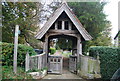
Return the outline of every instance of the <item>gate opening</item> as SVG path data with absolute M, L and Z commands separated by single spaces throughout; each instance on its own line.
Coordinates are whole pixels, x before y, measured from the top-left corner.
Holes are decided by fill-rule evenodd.
M 49 69 L 48 73 L 58 73 L 63 74 L 65 70 L 68 70 L 74 73 L 76 73 L 77 59 L 77 38 L 75 37 L 64 35 L 56 35 L 58 36 L 54 35 L 56 36 L 50 36 L 48 39 L 48 59 Z

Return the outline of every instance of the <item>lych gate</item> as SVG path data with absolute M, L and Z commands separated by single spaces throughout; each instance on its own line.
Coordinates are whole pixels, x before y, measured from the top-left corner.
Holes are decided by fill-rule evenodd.
M 61 7 L 56 10 L 51 18 L 49 18 L 49 19 L 45 24 L 40 30 L 36 36 L 36 38 L 40 40 L 44 43 L 44 47 L 43 49 L 46 55 L 46 59 L 45 63 L 48 68 L 48 72 L 51 73 L 61 73 L 62 71 L 63 61 L 61 56 L 50 56 L 48 55 L 49 51 L 49 47 L 50 47 L 49 45 L 50 39 L 61 37 L 64 37 L 72 40 L 72 56 L 70 56 L 69 61 L 70 62 L 69 65 L 69 70 L 73 72 L 77 71 L 76 66 L 77 68 L 77 64 L 79 61 L 79 55 L 82 55 L 82 45 L 81 41 L 89 40 L 93 39 L 92 38 L 82 25 L 77 18 L 73 13 L 69 7 L 66 3 L 63 3 Z

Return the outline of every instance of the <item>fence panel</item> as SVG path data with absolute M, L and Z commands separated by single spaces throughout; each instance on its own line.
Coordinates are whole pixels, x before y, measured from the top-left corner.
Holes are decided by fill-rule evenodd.
M 26 55 L 26 71 L 34 69 L 41 69 L 45 67 L 46 67 L 46 54 L 45 53 L 38 55 L 33 56 L 29 56 L 28 52 Z

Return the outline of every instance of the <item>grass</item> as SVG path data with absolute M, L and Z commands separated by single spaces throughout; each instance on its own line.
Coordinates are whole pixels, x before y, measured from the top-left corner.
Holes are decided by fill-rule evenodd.
M 67 53 L 62 52 L 62 56 L 65 57 L 70 57 L 68 56 L 73 54 L 71 52 Z
M 23 68 L 19 67 L 17 69 L 17 73 L 16 75 L 13 71 L 13 66 L 2 66 L 2 79 L 32 79 L 32 76 L 28 75 Z

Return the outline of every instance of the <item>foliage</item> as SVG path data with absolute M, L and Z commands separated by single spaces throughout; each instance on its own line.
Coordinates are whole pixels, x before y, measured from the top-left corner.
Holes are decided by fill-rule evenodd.
M 82 42 L 83 44 L 83 51 L 86 52 L 89 47 L 92 46 L 107 46 L 111 45 L 111 39 L 110 35 L 111 27 L 110 29 L 111 24 L 110 26 L 110 21 L 109 21 L 105 18 L 107 17 L 104 12 L 103 9 L 106 3 L 104 2 L 69 2 L 68 5 L 70 6 L 72 10 L 80 21 L 85 28 L 90 34 L 93 38 L 93 40 L 91 41 L 86 41 L 88 42 L 84 41 Z
M 54 54 L 56 51 L 56 49 L 54 48 L 50 48 L 50 54 Z
M 72 40 L 65 38 L 58 38 L 57 45 L 60 49 L 72 49 Z
M 36 40 L 34 37 L 36 30 L 38 30 L 39 18 L 38 11 L 39 13 L 39 3 L 33 2 L 2 2 L 2 27 L 3 25 L 2 30 L 2 41 L 4 42 L 13 43 L 14 41 L 14 35 L 15 29 L 15 25 L 19 25 L 21 27 L 19 28 L 21 32 L 19 36 L 19 42 L 20 44 L 24 44 L 26 43 L 30 44 L 30 45 L 35 47 L 35 46 L 39 47 L 42 45 L 37 46 L 37 43 L 38 45 L 40 41 Z
M 36 69 L 31 69 L 27 71 L 27 73 L 32 72 L 40 72 L 42 70 Z
M 10 43 L 0 43 L 0 48 L 2 45 L 2 53 L 1 51 L 2 57 L 2 63 L 3 65 L 7 65 L 8 66 L 13 65 L 13 60 L 14 48 L 14 44 Z M 17 54 L 18 56 L 17 60 L 18 66 L 20 66 L 24 67 L 25 63 L 25 57 L 27 52 L 29 52 L 30 55 L 36 55 L 36 53 L 32 47 L 20 44 L 18 46 L 18 50 Z
M 101 74 L 103 79 L 108 79 L 112 78 L 112 76 L 116 70 L 120 67 L 120 48 L 109 47 L 105 47 L 100 46 L 96 47 L 91 47 L 89 52 L 90 54 L 90 56 L 97 57 L 95 56 L 99 55 L 100 64 L 100 68 Z
M 40 72 L 48 69 L 49 68 L 45 67 L 41 69 L 31 69 L 27 71 L 27 73 L 32 72 Z
M 5 79 L 32 79 L 32 76 L 28 75 L 26 74 L 28 73 L 25 73 L 23 68 L 19 67 L 17 69 L 17 74 L 14 74 L 13 71 L 13 67 L 11 66 L 2 66 L 2 77 L 3 81 Z
M 62 52 L 62 56 L 65 57 L 69 57 L 69 56 L 73 54 L 71 52 L 67 52 L 67 53 Z

